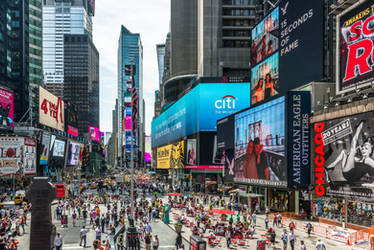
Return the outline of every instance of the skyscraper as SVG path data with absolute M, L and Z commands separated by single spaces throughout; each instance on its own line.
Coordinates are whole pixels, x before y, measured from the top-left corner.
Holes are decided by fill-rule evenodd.
M 54 0 L 43 0 L 43 65 L 44 81 L 49 91 L 62 98 L 63 96 L 64 70 L 64 34 L 87 34 L 92 40 L 92 17 L 94 14 L 94 1 L 84 0 L 66 0 L 62 1 Z
M 25 114 L 29 108 L 29 0 L 20 0 L 18 1 L 1 1 L 0 6 L 0 84 L 10 89 L 14 92 L 14 120 L 17 122 L 24 116 L 23 122 L 27 120 Z
M 43 86 L 43 75 L 42 48 L 42 0 L 29 0 L 29 64 L 29 70 L 30 92 L 30 100 L 32 116 L 33 121 L 38 121 L 38 99 L 38 86 Z
M 144 153 L 144 132 L 145 128 L 144 123 L 143 90 L 143 48 L 139 33 L 131 33 L 126 27 L 122 26 L 119 39 L 118 52 L 118 100 L 119 104 L 118 115 L 118 156 L 123 159 L 129 162 L 130 161 L 131 147 L 131 138 L 130 140 L 131 132 L 131 127 L 125 126 L 129 124 L 129 116 L 131 116 L 131 108 L 129 107 L 131 104 L 131 74 L 134 75 L 135 86 L 137 90 L 137 94 L 139 99 L 138 103 L 137 124 L 137 128 L 134 129 L 136 137 L 136 148 L 142 153 Z
M 89 35 L 87 34 L 82 35 L 66 34 L 64 36 L 64 87 L 63 92 L 64 100 L 72 104 L 77 108 L 78 114 L 78 131 L 81 136 L 88 132 L 88 126 L 91 126 L 99 128 L 100 123 L 99 104 L 99 54 Z

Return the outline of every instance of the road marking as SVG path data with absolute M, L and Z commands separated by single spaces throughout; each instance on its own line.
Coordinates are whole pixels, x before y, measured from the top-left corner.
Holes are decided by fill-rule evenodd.
M 175 245 L 171 245 L 173 246 L 159 246 L 159 248 L 175 248 Z
M 77 245 L 79 244 L 64 244 L 62 248 L 63 249 L 81 249 L 85 248 L 82 246 Z

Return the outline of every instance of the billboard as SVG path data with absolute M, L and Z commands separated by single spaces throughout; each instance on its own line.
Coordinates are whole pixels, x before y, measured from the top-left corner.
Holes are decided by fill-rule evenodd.
M 0 128 L 4 129 L 8 129 L 12 127 L 14 127 L 14 97 L 13 93 L 2 89 L 0 89 Z
M 0 175 L 23 174 L 28 175 L 32 175 L 36 174 L 36 140 L 28 138 L 20 137 L 0 137 L 0 153 L 1 151 L 0 160 Z
M 145 136 L 145 162 L 152 162 L 151 147 L 151 137 L 149 136 Z
M 352 90 L 358 87 L 369 85 L 374 78 L 374 72 L 373 65 L 374 57 L 372 53 L 373 48 L 374 36 L 373 26 L 374 24 L 374 10 L 372 1 L 368 1 L 354 6 L 354 8 L 340 16 L 337 23 L 337 36 L 338 46 L 337 51 L 340 51 L 337 56 L 338 58 L 339 68 L 337 72 L 337 92 L 339 93 Z
M 57 139 L 55 135 L 52 135 L 51 137 L 50 148 L 50 152 L 52 152 L 52 157 L 54 157 L 63 158 L 65 155 L 65 141 L 58 139 Z
M 227 117 L 222 119 L 218 121 L 217 122 L 217 145 L 218 149 L 233 149 L 234 147 L 234 125 L 235 121 L 234 120 L 234 116 L 229 116 Z
M 49 133 L 43 132 L 42 136 L 41 145 L 40 161 L 40 165 L 47 165 L 48 163 L 49 149 L 50 145 L 50 141 L 51 137 Z
M 94 16 L 95 14 L 95 0 L 87 0 L 88 14 Z
M 280 90 L 281 94 L 286 94 L 287 91 L 313 81 L 320 81 L 323 77 L 323 59 L 324 19 L 323 0 L 303 1 L 299 1 L 281 0 L 279 6 L 279 20 L 280 26 L 279 47 L 279 72 Z
M 125 130 L 131 130 L 132 126 L 132 119 L 131 115 L 126 115 L 125 120 Z
M 311 104 L 311 93 L 308 91 L 294 91 L 288 92 L 287 99 L 287 151 L 288 181 L 288 186 L 298 188 L 308 188 L 310 183 L 310 163 L 311 165 L 310 157 L 311 153 L 310 146 L 310 133 L 311 135 L 310 126 Z
M 41 87 L 39 87 L 39 122 L 42 124 L 50 127 L 64 132 L 64 102 L 60 99 Z
M 73 166 L 77 165 L 79 163 L 80 153 L 80 144 L 75 142 L 69 141 L 67 161 L 67 164 Z
M 251 100 L 251 105 L 252 105 L 269 98 L 279 93 L 279 69 L 278 52 L 277 52 L 261 63 L 257 65 L 251 69 L 251 88 L 250 92 Z
M 197 142 L 196 139 L 188 139 L 187 142 L 187 158 L 186 165 L 195 165 L 196 163 L 197 156 L 196 143 Z
M 237 182 L 255 184 L 277 186 L 287 186 L 287 174 L 285 142 L 285 97 L 281 97 L 236 114 L 235 115 L 235 151 L 234 181 Z
M 227 150 L 223 150 L 223 156 L 221 162 L 224 166 L 225 170 L 224 171 L 224 178 L 225 182 L 232 182 L 235 176 L 234 170 L 235 166 L 234 161 L 234 151 L 233 149 L 229 149 Z
M 184 141 L 180 141 L 175 143 L 164 146 L 163 147 L 157 148 L 157 168 L 160 169 L 164 169 L 183 168 L 184 166 Z
M 126 106 L 125 108 L 125 112 L 126 116 L 131 116 L 132 112 L 131 110 L 131 106 Z
M 160 115 L 152 121 L 152 147 L 157 147 L 179 139 L 186 136 L 202 131 L 216 131 L 216 122 L 220 119 L 236 112 L 242 109 L 249 107 L 250 103 L 248 98 L 248 94 L 250 90 L 250 83 L 201 83 L 181 98 Z
M 101 142 L 100 141 L 100 132 L 99 128 L 91 126 L 88 127 L 88 128 L 90 136 L 91 136 L 91 141 Z
M 314 160 L 316 185 L 317 187 L 323 180 L 327 194 L 344 196 L 348 198 L 357 198 L 374 201 L 374 156 L 373 152 L 374 146 L 374 111 L 366 113 L 362 113 L 346 117 L 344 117 L 315 124 L 314 135 L 321 139 L 321 144 L 317 138 L 314 143 L 315 147 L 315 162 Z M 325 177 L 321 181 L 317 183 L 317 179 L 321 176 Z
M 268 57 L 278 50 L 279 36 L 278 31 L 279 33 L 279 8 L 277 7 L 267 16 L 259 23 L 253 28 L 251 32 L 252 36 L 251 55 L 251 61 L 252 67 Z
M 73 127 L 69 125 L 68 124 L 67 133 L 70 135 L 72 135 L 77 137 L 78 135 L 78 129 Z
M 131 75 L 136 75 L 136 65 L 125 65 L 125 75 L 129 75 L 133 74 Z

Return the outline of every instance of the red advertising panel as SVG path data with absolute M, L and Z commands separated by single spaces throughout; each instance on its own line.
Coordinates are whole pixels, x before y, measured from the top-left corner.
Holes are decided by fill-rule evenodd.
M 65 188 L 64 184 L 55 184 L 56 190 L 56 197 L 59 198 L 65 198 Z
M 337 88 L 338 92 L 342 92 L 352 90 L 358 87 L 368 85 L 374 78 L 374 69 L 372 65 L 374 59 L 372 51 L 373 51 L 374 31 L 374 10 L 372 1 L 367 1 L 362 4 L 357 5 L 351 10 L 340 17 L 339 24 L 338 34 L 340 50 L 340 59 L 339 63 L 340 65 Z
M 68 134 L 75 136 L 78 136 L 78 129 L 73 127 L 69 125 L 68 126 L 68 131 L 67 129 Z
M 1 108 L 0 117 L 0 128 L 5 128 L 14 127 L 14 98 L 13 93 L 10 92 L 2 89 L 0 89 L 0 110 Z

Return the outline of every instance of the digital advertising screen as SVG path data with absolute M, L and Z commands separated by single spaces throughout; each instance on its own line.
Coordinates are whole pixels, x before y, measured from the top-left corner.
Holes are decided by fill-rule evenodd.
M 217 145 L 218 149 L 233 149 L 235 140 L 234 139 L 234 125 L 235 123 L 234 116 L 229 116 L 217 121 Z
M 91 141 L 101 142 L 100 141 L 100 132 L 99 128 L 90 126 L 88 128 L 90 136 L 91 136 Z
M 14 127 L 14 97 L 13 93 L 2 89 L 0 89 L 0 128 L 4 128 L 5 129 Z
M 281 0 L 279 6 L 279 51 L 279 71 L 280 93 L 285 95 L 288 90 L 293 89 L 313 81 L 320 81 L 323 77 L 323 61 L 324 57 L 323 52 L 324 42 L 323 44 L 324 36 L 324 0 L 302 1 L 297 1 Z
M 187 159 L 186 164 L 189 165 L 195 165 L 196 163 L 197 157 L 197 153 L 196 146 L 197 140 L 195 139 L 188 139 L 187 142 L 187 156 L 186 154 Z
M 216 131 L 217 121 L 218 120 L 250 106 L 250 101 L 248 97 L 250 90 L 250 83 L 201 83 L 181 98 L 160 115 L 152 121 L 152 148 L 167 144 L 168 142 L 177 140 L 183 137 L 202 131 Z
M 277 51 L 279 46 L 279 8 L 277 7 L 267 16 L 251 30 L 252 35 L 251 56 L 251 62 L 252 66 L 254 66 L 273 54 L 273 53 Z
M 40 165 L 47 165 L 48 163 L 49 150 L 50 146 L 50 141 L 51 137 L 49 133 L 43 132 L 42 136 L 41 145 L 40 161 Z
M 184 141 L 180 141 L 175 143 L 164 146 L 163 147 L 157 148 L 157 168 L 160 169 L 170 169 L 183 168 L 184 166 Z
M 69 125 L 68 124 L 67 133 L 70 135 L 72 135 L 77 137 L 78 135 L 78 129 Z
M 149 136 L 145 136 L 145 162 L 152 162 L 151 145 L 151 137 Z
M 56 139 L 54 140 L 53 149 L 53 156 L 56 157 L 62 157 L 60 158 L 64 157 L 65 153 L 65 144 L 66 142 L 62 140 Z
M 79 163 L 80 151 L 80 145 L 81 144 L 70 141 L 69 144 L 68 149 L 68 153 L 67 164 L 73 166 L 77 165 Z
M 235 114 L 235 141 L 234 164 L 234 169 L 229 171 L 233 172 L 234 182 L 243 183 L 287 187 L 287 170 L 286 159 L 285 136 L 285 97 L 281 97 L 249 109 L 239 113 Z
M 42 124 L 61 131 L 65 132 L 64 115 L 64 102 L 60 99 L 48 91 L 41 87 L 39 87 L 39 122 Z
M 315 169 L 314 174 L 316 179 L 316 175 L 321 175 L 317 170 L 322 167 L 325 183 L 326 193 L 328 194 L 344 196 L 348 198 L 355 197 L 360 197 L 370 202 L 374 202 L 374 156 L 373 152 L 374 148 L 374 112 L 372 111 L 367 113 L 363 113 L 322 122 L 314 124 L 313 137 L 323 138 L 321 143 L 314 142 L 314 152 L 313 159 L 319 159 L 323 157 L 325 161 L 315 161 L 313 165 Z
M 337 89 L 338 93 L 341 92 L 353 90 L 357 87 L 365 86 L 370 84 L 374 77 L 373 61 L 374 61 L 372 50 L 373 52 L 374 34 L 373 30 L 374 24 L 374 9 L 372 1 L 367 1 L 358 5 L 340 17 L 338 36 L 337 34 L 340 49 L 339 62 L 339 69 L 337 81 Z
M 251 100 L 251 105 L 258 103 L 278 94 L 279 92 L 279 67 L 278 52 L 277 52 L 264 61 L 257 65 L 251 69 L 251 88 L 250 92 Z

